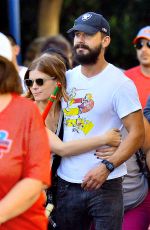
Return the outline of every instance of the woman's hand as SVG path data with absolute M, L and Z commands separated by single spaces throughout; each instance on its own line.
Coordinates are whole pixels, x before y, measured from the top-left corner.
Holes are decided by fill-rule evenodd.
M 121 142 L 121 134 L 119 130 L 114 128 L 115 129 L 112 129 L 106 132 L 103 136 L 103 139 L 104 137 L 106 141 L 106 145 L 115 146 L 115 147 L 119 146 L 119 145 Z
M 96 150 L 96 154 L 95 154 L 97 158 L 103 159 L 107 159 L 112 155 L 114 154 L 117 148 L 118 147 L 109 147 L 105 148 L 100 148 Z

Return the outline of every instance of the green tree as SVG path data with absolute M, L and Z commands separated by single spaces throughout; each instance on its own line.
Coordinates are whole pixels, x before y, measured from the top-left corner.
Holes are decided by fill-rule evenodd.
M 63 0 L 41 0 L 39 4 L 39 12 L 38 23 L 39 21 L 38 30 L 38 35 L 40 36 L 44 36 L 55 35 L 59 33 L 59 28 L 60 16 Z
M 137 64 L 135 52 L 132 43 L 132 41 L 139 29 L 146 25 L 150 24 L 150 16 L 149 12 L 150 6 L 150 0 L 109 0 L 75 0 L 29 0 L 31 1 L 24 0 L 20 0 L 21 10 L 21 22 L 22 42 L 23 46 L 22 49 L 24 52 L 28 44 L 35 38 L 39 36 L 52 35 L 60 33 L 67 37 L 66 31 L 73 25 L 74 19 L 83 13 L 89 11 L 94 11 L 103 14 L 108 20 L 110 24 L 111 30 L 111 43 L 107 53 L 107 60 L 119 66 L 124 69 L 128 68 Z M 6 15 L 2 14 L 1 23 L 3 27 L 7 31 L 7 14 Z M 0 9 L 2 9 L 1 6 L 6 5 L 5 0 L 1 0 Z M 42 6 L 45 5 L 46 7 Z
M 149 12 L 150 6 L 150 0 L 121 0 L 123 1 L 117 0 L 112 0 L 114 1 L 108 0 L 103 1 L 95 0 L 82 0 L 74 2 L 73 0 L 64 0 L 61 17 L 60 24 L 61 33 L 65 34 L 65 31 L 69 29 L 73 24 L 74 19 L 84 12 L 89 11 L 93 11 L 101 13 L 107 18 L 110 24 L 111 30 L 111 35 L 112 41 L 107 53 L 107 60 L 119 66 L 124 69 L 128 68 L 137 64 L 135 53 L 132 43 L 133 38 L 135 37 L 139 29 L 146 25 L 150 24 L 150 16 Z

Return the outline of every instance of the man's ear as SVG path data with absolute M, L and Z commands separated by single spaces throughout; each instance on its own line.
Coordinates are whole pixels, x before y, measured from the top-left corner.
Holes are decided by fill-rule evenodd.
M 14 47 L 13 45 L 13 52 L 17 57 L 19 55 L 20 51 L 20 46 L 19 45 L 15 45 Z
M 109 46 L 111 39 L 109 36 L 105 36 L 102 40 L 102 46 L 103 48 L 107 48 Z

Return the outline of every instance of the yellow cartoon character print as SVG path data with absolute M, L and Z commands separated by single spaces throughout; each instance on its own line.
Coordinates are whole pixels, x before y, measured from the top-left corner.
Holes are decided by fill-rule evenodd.
M 70 98 L 67 104 L 67 107 L 62 111 L 64 111 L 65 119 L 65 124 L 67 127 L 71 127 L 73 128 L 72 130 L 73 132 L 77 132 L 81 131 L 85 134 L 86 134 L 93 128 L 94 124 L 90 121 L 84 118 L 81 118 L 80 115 L 83 115 L 81 114 L 86 113 L 91 110 L 94 106 L 94 102 L 93 97 L 91 93 L 87 93 L 83 98 L 76 98 L 76 93 L 77 89 L 75 88 L 73 88 L 70 93 Z M 73 116 L 77 116 L 79 117 L 75 119 L 73 118 L 68 118 L 71 117 L 75 117 Z M 77 106 L 73 107 L 71 107 L 75 105 Z

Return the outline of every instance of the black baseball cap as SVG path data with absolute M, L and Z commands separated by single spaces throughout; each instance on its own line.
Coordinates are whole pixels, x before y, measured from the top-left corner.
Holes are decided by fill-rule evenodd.
M 66 32 L 72 35 L 73 35 L 75 31 L 79 31 L 84 32 L 91 35 L 97 33 L 99 31 L 104 33 L 109 36 L 110 36 L 110 27 L 108 21 L 100 14 L 98 14 L 94 12 L 88 12 L 86 13 L 85 13 L 80 16 L 75 20 L 74 25 L 74 26 Z

